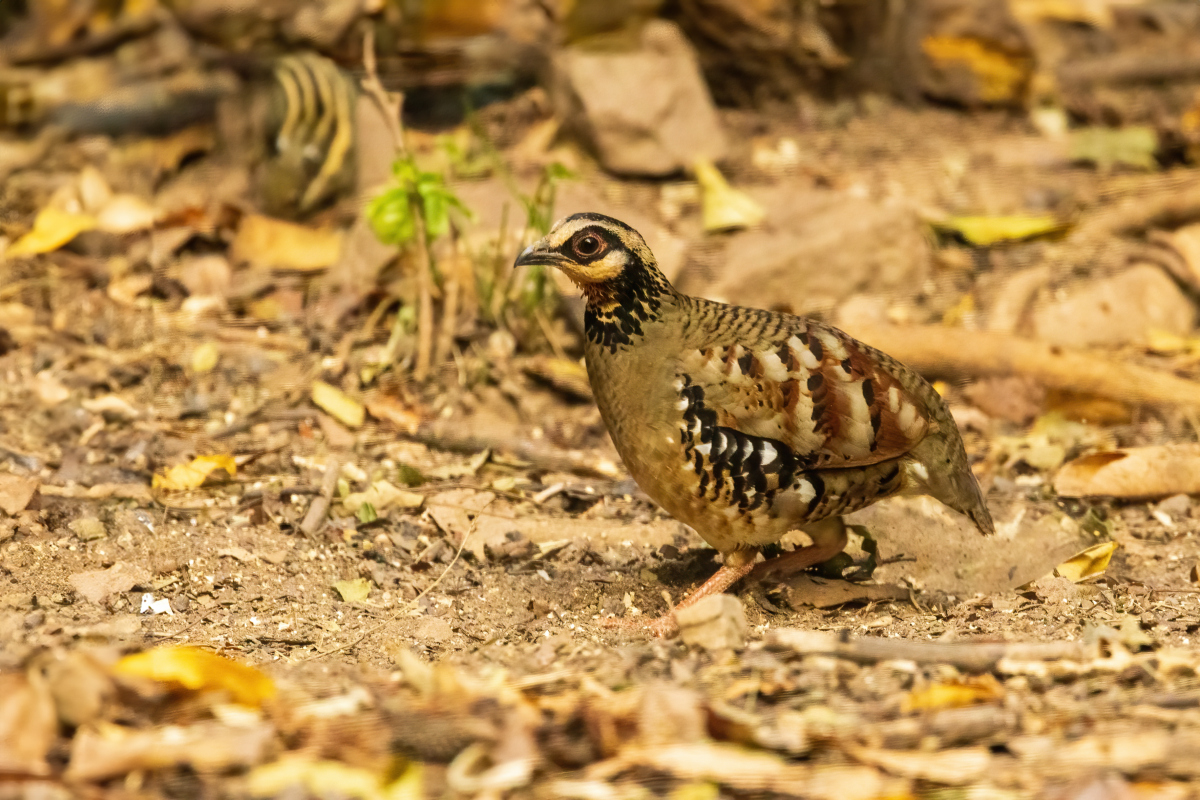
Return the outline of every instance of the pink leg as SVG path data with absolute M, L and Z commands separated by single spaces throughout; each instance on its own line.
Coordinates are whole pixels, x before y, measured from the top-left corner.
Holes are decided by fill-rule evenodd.
M 688 595 L 670 611 L 656 619 L 644 621 L 639 619 L 621 618 L 608 618 L 601 620 L 601 626 L 608 628 L 638 628 L 647 630 L 655 637 L 666 638 L 675 634 L 679 630 L 674 611 L 691 606 L 701 599 L 710 595 L 723 593 L 739 580 L 754 569 L 754 560 L 758 553 L 757 549 L 727 553 L 725 563 L 704 583 Z
M 813 540 L 813 544 L 778 556 L 758 564 L 753 570 L 751 580 L 761 580 L 768 577 L 784 578 L 808 567 L 828 560 L 844 550 L 848 541 L 847 530 L 841 517 L 834 517 L 803 528 Z

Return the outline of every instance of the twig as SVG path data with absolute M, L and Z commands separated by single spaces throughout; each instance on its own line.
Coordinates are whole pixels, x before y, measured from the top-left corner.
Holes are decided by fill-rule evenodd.
M 391 616 L 365 631 L 357 638 L 349 642 L 326 651 L 319 651 L 300 661 L 308 661 L 327 656 L 354 647 L 390 623 L 398 620 L 401 615 L 416 607 L 420 600 L 431 592 L 445 577 L 456 564 L 460 558 L 465 547 L 475 530 L 480 516 L 491 502 L 490 500 L 475 512 L 476 516 L 472 520 L 451 561 L 432 583 L 423 590 L 415 597 L 396 610 Z
M 410 213 L 414 221 L 415 234 L 413 253 L 417 263 L 418 275 L 418 345 L 413 377 L 418 381 L 423 381 L 428 377 L 430 370 L 434 328 L 432 294 L 432 272 L 426 237 L 425 221 L 416 199 L 410 197 Z M 379 105 L 391 134 L 396 151 L 404 158 L 407 154 L 401 122 L 403 94 L 387 92 L 378 78 L 373 28 L 368 27 L 364 35 L 363 56 L 365 75 L 361 82 L 364 92 Z
M 447 279 L 444 284 L 442 315 L 440 330 L 434 349 L 433 358 L 433 364 L 441 365 L 445 363 L 453 345 L 457 322 L 460 293 L 460 285 L 457 279 Z
M 948 376 L 1025 375 L 1050 387 L 1132 403 L 1187 408 L 1200 408 L 1200 384 L 1165 372 L 1114 361 L 1077 350 L 1071 350 L 1046 343 L 1002 334 L 928 325 L 875 328 L 854 326 L 848 332 L 864 341 L 886 347 L 890 355 L 923 373 Z
M 1085 660 L 1089 657 L 1085 646 L 1082 642 L 1009 643 L 931 642 L 869 637 L 855 637 L 796 629 L 783 628 L 768 632 L 767 643 L 774 647 L 808 655 L 830 655 L 864 663 L 894 660 L 904 660 L 927 664 L 947 664 L 973 672 L 984 672 L 993 669 L 1001 660 L 1030 661 Z
M 1200 57 L 1167 52 L 1156 52 L 1151 54 L 1133 53 L 1113 55 L 1109 54 L 1099 57 L 1074 60 L 1061 66 L 1058 71 L 1059 81 L 1077 88 L 1093 84 L 1112 84 L 1185 80 L 1200 77 Z
M 320 528 L 324 522 L 330 506 L 332 496 L 336 488 L 340 465 L 336 458 L 329 457 L 326 462 L 325 470 L 319 495 L 315 497 L 305 517 L 300 526 L 301 531 L 307 536 L 312 537 Z

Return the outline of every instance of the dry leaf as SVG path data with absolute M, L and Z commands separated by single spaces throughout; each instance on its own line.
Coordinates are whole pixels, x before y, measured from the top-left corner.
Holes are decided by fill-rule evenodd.
M 55 406 L 69 398 L 71 392 L 46 369 L 36 374 L 32 387 L 39 401 L 45 406 Z
M 190 726 L 166 725 L 146 730 L 135 730 L 103 722 L 94 728 L 85 728 L 76 733 L 71 743 L 70 761 L 64 777 L 70 781 L 95 781 L 177 765 L 188 765 L 201 774 L 217 774 L 235 768 L 245 768 L 262 761 L 276 732 L 273 725 L 263 722 L 228 725 L 214 721 L 205 721 Z
M 422 420 L 421 416 L 409 406 L 392 397 L 384 395 L 377 395 L 368 400 L 366 407 L 367 412 L 377 419 L 391 423 L 400 432 L 411 434 L 416 432 Z
M 95 229 L 97 225 L 96 217 L 86 214 L 65 211 L 51 206 L 39 212 L 31 230 L 8 247 L 5 254 L 9 257 L 20 257 L 47 253 L 57 250 L 83 232 Z
M 117 562 L 107 569 L 86 571 L 70 575 L 68 580 L 79 594 L 93 604 L 101 605 L 112 595 L 128 592 L 135 586 L 145 584 L 151 577 L 149 571 L 142 567 Z
M 958 216 L 934 223 L 934 227 L 940 231 L 956 233 L 970 244 L 985 247 L 1005 242 L 1021 241 L 1040 236 L 1061 232 L 1065 226 L 1053 216 L 1039 216 L 1011 215 L 1009 216 Z
M 44 775 L 50 773 L 46 757 L 58 733 L 58 725 L 53 699 L 45 681 L 36 670 L 30 670 L 27 674 L 15 673 L 0 674 L 0 772 L 11 772 L 19 774 Z
M 154 227 L 159 217 L 159 211 L 148 201 L 130 194 L 120 194 L 112 197 L 96 214 L 96 228 L 104 232 L 121 235 L 150 229 Z
M 922 39 L 921 46 L 924 54 L 940 68 L 944 69 L 958 65 L 965 66 L 976 79 L 979 89 L 979 99 L 987 103 L 1007 103 L 1018 98 L 1028 77 L 1029 67 L 1027 59 L 1016 57 L 982 40 L 966 37 L 942 36 L 932 36 Z
M 230 256 L 233 261 L 246 262 L 257 268 L 273 268 L 289 270 L 309 271 L 325 269 L 337 262 L 343 245 L 343 232 L 334 228 L 312 228 L 264 216 L 251 214 L 244 217 L 230 248 Z
M 201 648 L 189 646 L 163 646 L 124 657 L 112 668 L 115 675 L 145 678 L 156 682 L 175 685 L 191 691 L 224 690 L 235 703 L 255 707 L 275 695 L 275 686 L 269 677 L 257 669 L 226 658 Z
M 192 354 L 190 366 L 192 371 L 197 374 L 203 374 L 209 372 L 216 367 L 220 355 L 219 350 L 215 343 L 211 342 L 204 342 L 196 347 Z
M 1118 547 L 1118 543 L 1111 541 L 1101 543 L 1088 548 L 1065 561 L 1055 569 L 1054 574 L 1059 577 L 1066 578 L 1076 583 L 1103 574 L 1107 568 L 1113 554 Z
M 350 580 L 343 580 L 334 582 L 333 587 L 344 602 L 360 602 L 367 599 L 372 587 L 372 582 L 368 579 L 362 577 Z
M 849 745 L 846 751 L 855 759 L 880 768 L 894 775 L 930 781 L 934 783 L 956 786 L 964 786 L 982 778 L 991 765 L 991 753 L 986 747 L 974 747 L 923 752 L 919 751 L 899 751 L 860 747 Z
M 348 494 L 342 501 L 342 505 L 352 514 L 357 513 L 359 509 L 364 503 L 368 503 L 379 512 L 389 508 L 415 509 L 420 507 L 425 499 L 423 495 L 399 489 L 386 480 L 379 480 L 371 484 L 367 491 Z
M 170 491 L 178 491 L 194 489 L 202 485 L 212 472 L 223 468 L 232 479 L 236 474 L 236 463 L 234 457 L 228 454 L 199 456 L 189 463 L 173 467 L 163 475 L 155 474 L 152 479 L 152 488 Z
M 1055 477 L 1054 488 L 1059 495 L 1070 497 L 1106 496 L 1127 499 L 1142 499 L 1159 498 L 1177 494 L 1200 494 L 1200 445 L 1189 444 L 1129 448 L 1086 455 L 1064 465 Z
M 1003 699 L 1004 689 L 991 674 L 986 673 L 979 676 L 953 682 L 938 682 L 924 688 L 911 691 L 902 700 L 901 708 L 904 713 L 910 713 L 914 711 L 929 711 L 944 708 L 955 708 Z
M 708 159 L 697 159 L 692 165 L 702 193 L 702 215 L 705 232 L 710 232 L 751 227 L 760 223 L 765 218 L 765 212 L 761 206 L 746 194 L 731 187 L 713 164 Z
M 257 797 L 270 797 L 291 796 L 299 788 L 299 795 L 315 797 L 344 797 L 356 800 L 421 800 L 425 797 L 422 771 L 419 763 L 410 763 L 397 779 L 388 784 L 384 775 L 371 772 L 363 768 L 329 760 L 314 760 L 304 755 L 291 753 L 282 756 L 278 761 L 255 768 L 248 776 L 247 782 L 250 795 Z
M 1191 273 L 1194 286 L 1200 286 L 1200 223 L 1196 223 L 1176 229 L 1169 237 L 1172 245 L 1186 263 Z
M 1158 166 L 1155 156 L 1158 146 L 1157 132 L 1151 126 L 1129 126 L 1121 128 L 1096 127 L 1082 127 L 1071 132 L 1070 143 L 1070 156 L 1072 160 L 1092 162 L 1101 170 L 1108 170 L 1117 164 L 1152 170 Z
M 312 400 L 314 404 L 346 426 L 353 428 L 361 427 L 365 419 L 365 409 L 361 403 L 351 398 L 335 387 L 325 382 L 317 380 L 313 382 L 312 393 Z
M 25 509 L 38 489 L 40 482 L 36 477 L 23 477 L 15 475 L 0 473 L 0 510 L 11 516 Z

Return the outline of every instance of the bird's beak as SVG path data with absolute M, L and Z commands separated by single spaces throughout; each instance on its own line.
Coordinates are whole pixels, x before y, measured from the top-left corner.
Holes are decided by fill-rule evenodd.
M 533 265 L 560 267 L 565 260 L 563 256 L 549 247 L 546 239 L 542 239 L 526 248 L 517 258 L 514 264 L 514 268 Z

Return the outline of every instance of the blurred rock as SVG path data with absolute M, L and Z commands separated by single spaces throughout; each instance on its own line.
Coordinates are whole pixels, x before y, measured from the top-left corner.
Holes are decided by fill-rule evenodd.
M 1112 277 L 1087 282 L 1065 290 L 1032 310 L 1032 325 L 1035 338 L 1063 346 L 1116 345 L 1146 341 L 1148 331 L 1155 329 L 1182 336 L 1191 333 L 1196 317 L 1196 309 L 1188 298 L 1161 269 L 1143 263 Z
M 662 176 L 681 171 L 699 158 L 718 160 L 725 154 L 727 142 L 692 48 L 675 24 L 657 19 L 647 24 L 642 31 L 640 49 L 626 52 L 593 51 L 580 46 L 567 47 L 556 57 L 553 67 L 553 95 L 556 108 L 568 127 L 594 150 L 603 167 L 617 174 Z
M 706 597 L 692 605 L 676 612 L 676 618 L 680 627 L 680 635 L 685 644 L 698 646 L 709 651 L 743 648 L 745 644 L 747 625 L 741 601 L 733 595 L 722 594 Z
M 800 314 L 828 311 L 847 298 L 868 289 L 874 294 L 905 298 L 918 292 L 928 272 L 930 248 L 923 223 L 911 209 L 902 205 L 886 205 L 829 191 L 800 191 L 786 187 L 774 187 L 753 193 L 769 213 L 763 226 L 731 236 L 727 252 L 731 259 L 710 286 L 696 286 L 681 280 L 680 289 L 733 303 L 782 310 Z

